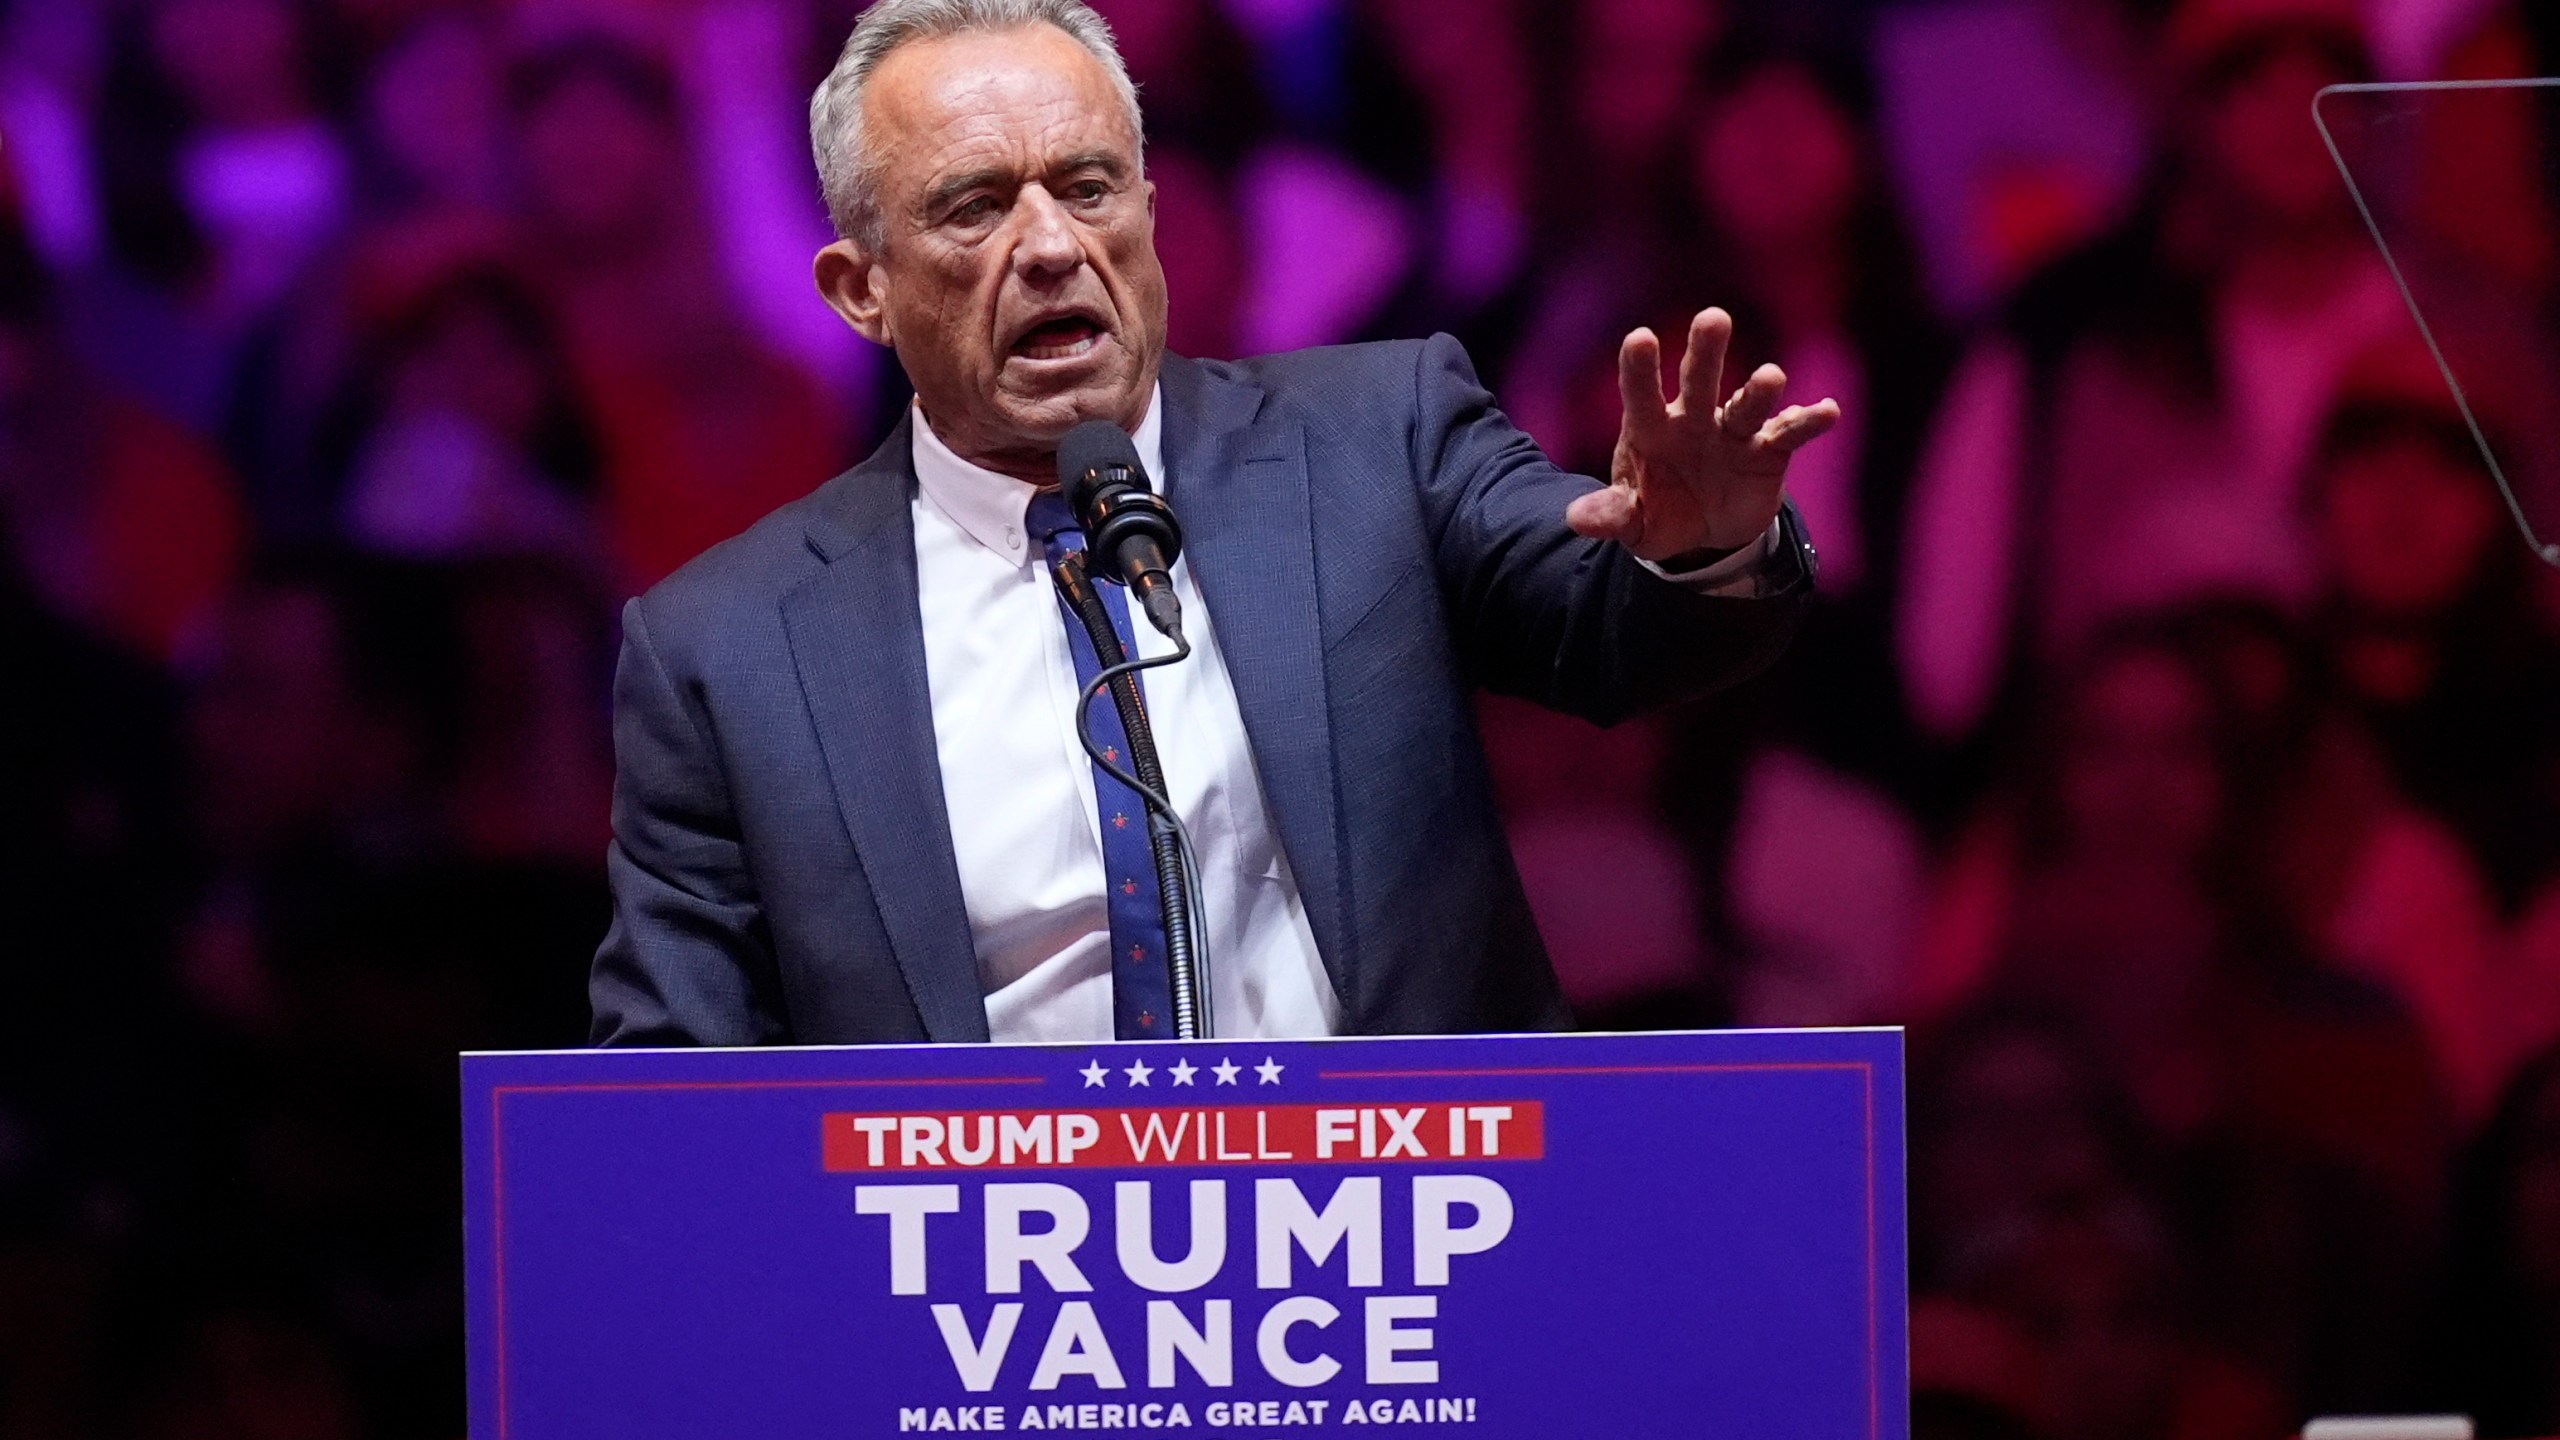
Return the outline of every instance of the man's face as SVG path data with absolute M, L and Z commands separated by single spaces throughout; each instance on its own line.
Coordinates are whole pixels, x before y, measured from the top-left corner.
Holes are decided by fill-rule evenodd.
M 2208 125 L 2204 153 L 2209 163 L 2218 168 L 2234 196 L 2258 221 L 2289 231 L 2326 229 L 2353 222 L 2349 196 L 2315 127 L 2303 123 L 2303 111 L 2322 87 L 2360 79 L 2320 45 L 2297 39 L 2268 41 L 2265 49 L 2227 76 L 2199 113 Z
M 877 254 L 842 241 L 819 256 L 819 287 L 863 335 L 895 348 L 937 433 L 961 455 L 991 468 L 1044 479 L 1058 438 L 1080 421 L 1102 417 L 1134 430 L 1143 415 L 1165 343 L 1166 287 L 1153 246 L 1153 191 L 1139 169 L 1140 138 L 1103 65 L 1065 32 L 1038 25 L 915 41 L 896 50 L 874 71 L 864 102 L 884 226 Z
M 2477 470 L 2466 467 L 2435 443 L 2398 437 L 2335 458 L 2322 477 L 2317 518 L 2332 582 L 2342 596 L 2369 612 L 2401 619 L 2442 615 L 2476 584 L 2502 521 L 2494 492 Z

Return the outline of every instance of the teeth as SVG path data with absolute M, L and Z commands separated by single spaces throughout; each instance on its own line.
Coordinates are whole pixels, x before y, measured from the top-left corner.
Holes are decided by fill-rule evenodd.
M 1063 344 L 1031 345 L 1025 347 L 1023 353 L 1029 358 L 1046 360 L 1050 359 L 1069 358 L 1083 354 L 1095 346 L 1100 338 L 1098 334 L 1090 333 L 1074 341 Z

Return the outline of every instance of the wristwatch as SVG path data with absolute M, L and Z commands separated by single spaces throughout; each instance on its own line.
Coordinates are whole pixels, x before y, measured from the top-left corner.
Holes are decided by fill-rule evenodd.
M 1818 571 L 1818 557 L 1800 513 L 1790 498 L 1783 502 L 1777 521 L 1778 528 L 1777 555 L 1792 555 L 1803 583 L 1812 584 Z M 1757 539 L 1746 546 L 1698 549 L 1658 561 L 1660 573 L 1676 576 L 1692 575 L 1759 543 Z M 1771 587 L 1782 590 L 1790 587 L 1788 582 Z

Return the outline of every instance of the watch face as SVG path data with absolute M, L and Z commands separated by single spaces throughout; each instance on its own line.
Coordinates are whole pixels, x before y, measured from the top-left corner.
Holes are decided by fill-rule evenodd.
M 1798 557 L 1805 582 L 1811 584 L 1817 580 L 1819 568 L 1818 554 L 1802 521 L 1800 511 L 1790 502 L 1781 509 L 1782 541 L 1792 546 Z

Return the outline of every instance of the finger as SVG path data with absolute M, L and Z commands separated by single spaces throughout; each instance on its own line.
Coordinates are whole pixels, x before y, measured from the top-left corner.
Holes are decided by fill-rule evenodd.
M 1722 374 L 1733 331 L 1732 317 L 1719 307 L 1710 306 L 1693 317 L 1679 373 L 1679 399 L 1684 414 L 1695 415 L 1720 392 Z
M 1625 419 L 1632 425 L 1659 421 L 1666 414 L 1661 385 L 1661 352 L 1659 340 L 1650 329 L 1640 327 L 1623 339 L 1619 360 L 1619 379 Z
M 1611 485 L 1585 494 L 1569 504 L 1565 518 L 1570 529 L 1587 537 L 1633 544 L 1640 538 L 1642 527 L 1641 511 L 1633 491 Z
M 1720 422 L 1726 434 L 1736 439 L 1745 439 L 1755 436 L 1779 408 L 1786 381 L 1784 371 L 1774 364 L 1764 364 L 1755 371 L 1736 392 L 1723 409 Z
M 1840 421 L 1842 413 L 1836 400 L 1827 398 L 1813 405 L 1789 407 L 1766 423 L 1755 437 L 1754 445 L 1783 454 L 1789 454 L 1834 429 Z

